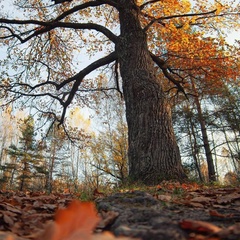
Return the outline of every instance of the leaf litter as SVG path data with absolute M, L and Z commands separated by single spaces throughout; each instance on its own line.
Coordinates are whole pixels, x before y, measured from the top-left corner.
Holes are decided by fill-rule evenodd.
M 220 188 L 213 188 L 189 184 L 182 184 L 170 182 L 164 182 L 160 185 L 144 189 L 145 194 L 142 200 L 138 194 L 139 190 L 135 189 L 127 190 L 107 196 L 95 194 L 95 202 L 82 202 L 74 199 L 74 195 L 68 194 L 55 194 L 47 195 L 41 192 L 31 193 L 0 191 L 0 240 L 85 240 L 122 240 L 145 239 L 148 233 L 151 240 L 155 238 L 150 237 L 153 233 L 157 234 L 154 225 L 158 226 L 158 232 L 165 220 L 165 225 L 166 229 L 162 229 L 167 233 L 168 223 L 173 222 L 176 229 L 184 233 L 180 238 L 176 237 L 171 239 L 184 239 L 188 240 L 197 239 L 213 240 L 230 239 L 240 239 L 240 188 L 236 187 Z M 156 209 L 164 214 L 155 214 L 153 219 L 138 220 L 138 216 L 145 216 L 140 214 L 143 209 L 146 213 L 149 208 Z M 126 218 L 131 224 L 127 225 L 120 221 L 124 211 L 128 212 L 132 209 L 131 216 Z M 152 198 L 150 202 L 146 204 L 146 198 Z M 99 202 L 106 207 L 98 207 Z M 197 217 L 195 212 L 202 213 Z M 138 223 L 141 230 L 137 231 Z M 132 194 L 133 200 L 129 194 Z M 95 204 L 96 202 L 98 210 L 96 208 Z M 120 204 L 123 208 L 119 208 Z M 205 216 L 201 218 L 201 214 Z

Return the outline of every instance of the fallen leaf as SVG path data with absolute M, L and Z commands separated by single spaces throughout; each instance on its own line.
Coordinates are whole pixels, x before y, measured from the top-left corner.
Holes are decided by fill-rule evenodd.
M 56 212 L 55 222 L 49 224 L 45 231 L 41 235 L 38 239 L 40 240 L 44 239 L 51 240 L 60 240 L 64 239 L 71 240 L 91 240 L 91 234 L 100 219 L 97 215 L 94 204 L 90 202 L 81 202 L 75 200 L 65 209 L 61 209 Z
M 215 235 L 221 238 L 222 239 L 239 239 L 240 233 L 240 223 L 237 223 L 233 225 L 228 227 L 229 228 L 225 228 L 218 232 L 213 235 Z M 232 236 L 235 235 L 234 237 Z
M 212 199 L 207 197 L 205 197 L 199 196 L 201 197 L 196 197 L 192 199 L 191 198 L 191 202 L 195 202 L 204 204 L 205 203 L 210 203 Z
M 236 193 L 231 193 L 233 194 L 230 194 L 223 196 L 217 198 L 217 203 L 220 204 L 227 204 L 233 202 L 235 200 L 240 199 L 240 194 Z
M 208 233 L 208 234 L 215 233 L 216 233 L 222 230 L 222 229 L 208 222 L 192 220 L 183 220 L 179 223 L 182 229 L 184 229 L 191 230 L 195 232 Z
M 5 213 L 4 215 L 3 213 L 3 218 L 4 222 L 8 224 L 9 226 L 13 226 L 14 225 L 14 221 L 10 216 Z
M 233 217 L 233 214 L 222 214 L 218 212 L 215 210 L 209 210 L 209 212 L 210 216 L 220 218 L 229 218 Z
M 189 206 L 190 206 L 198 208 L 202 208 L 205 206 L 203 204 L 196 202 L 186 202 L 185 204 Z
M 157 199 L 162 201 L 166 201 L 169 202 L 170 201 L 172 197 L 168 195 L 157 195 Z

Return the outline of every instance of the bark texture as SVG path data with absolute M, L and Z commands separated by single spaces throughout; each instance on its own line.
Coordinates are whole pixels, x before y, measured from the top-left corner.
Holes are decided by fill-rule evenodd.
M 184 180 L 186 176 L 182 168 L 180 155 L 173 130 L 171 116 L 171 109 L 163 91 L 161 80 L 157 78 L 156 71 L 154 64 L 147 47 L 147 37 L 140 24 L 138 17 L 138 10 L 133 0 L 121 0 L 119 11 L 119 15 L 121 24 L 121 35 L 116 46 L 120 66 L 120 70 L 123 81 L 123 91 L 126 104 L 126 114 L 128 126 L 129 148 L 129 177 L 134 180 L 140 180 L 147 184 L 155 184 L 162 180 L 171 179 Z

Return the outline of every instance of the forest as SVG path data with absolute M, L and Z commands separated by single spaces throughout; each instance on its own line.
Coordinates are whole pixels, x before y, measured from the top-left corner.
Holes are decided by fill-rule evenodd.
M 113 0 L 99 1 L 22 1 L 18 0 L 7 6 L 4 3 L 0 19 L 1 69 L 1 152 L 0 156 L 2 189 L 44 189 L 49 191 L 67 188 L 77 192 L 80 186 L 88 186 L 92 189 L 107 186 L 111 187 L 128 182 L 141 182 L 148 185 L 157 184 L 163 180 L 174 180 L 183 181 L 187 179 L 203 183 L 216 182 L 231 184 L 238 182 L 239 172 L 239 142 L 240 138 L 239 103 L 239 41 L 236 36 L 239 25 L 239 2 L 180 1 L 174 0 L 164 4 L 160 1 L 117 1 Z
M 95 106 L 103 110 L 89 120 L 84 118 L 78 109 L 72 112 L 72 127 L 70 131 L 77 132 L 76 140 L 72 141 L 64 131 L 55 124 L 45 138 L 40 137 L 37 131 L 37 125 L 34 120 L 34 116 L 19 112 L 15 114 L 11 108 L 1 114 L 1 189 L 9 189 L 39 191 L 44 189 L 49 192 L 62 191 L 67 188 L 72 192 L 84 192 L 88 195 L 93 189 L 110 188 L 124 184 L 128 176 L 127 145 L 127 126 L 124 114 L 124 104 L 122 99 L 108 93 L 107 97 L 100 100 L 101 106 Z M 209 183 L 206 152 L 204 148 L 203 135 L 206 134 L 208 143 L 211 150 L 210 155 L 213 160 L 218 182 L 222 184 L 238 185 L 239 179 L 239 112 L 239 94 L 237 86 L 229 85 L 229 88 L 222 91 L 220 96 L 209 96 L 203 95 L 191 101 L 177 102 L 173 107 L 173 122 L 181 153 L 184 169 L 191 180 L 200 183 Z M 83 128 L 74 127 L 74 122 Z M 81 119 L 82 123 L 77 122 Z
M 240 75 L 240 2 L 234 0 L 36 0 L 0 0 L 0 211 L 0 238 L 7 240 L 115 240 L 160 239 L 193 240 L 227 240 L 240 239 L 239 189 L 240 175 Z

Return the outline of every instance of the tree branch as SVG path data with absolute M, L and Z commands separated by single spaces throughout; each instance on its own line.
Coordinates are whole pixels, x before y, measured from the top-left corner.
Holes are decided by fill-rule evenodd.
M 75 81 L 71 90 L 66 101 L 64 102 L 63 107 L 62 117 L 61 118 L 60 123 L 61 125 L 64 121 L 64 119 L 66 112 L 67 107 L 69 106 L 73 99 L 77 91 L 85 76 L 93 71 L 98 68 L 105 65 L 110 63 L 116 60 L 117 59 L 117 55 L 115 51 L 107 56 L 97 60 L 85 68 L 77 74 L 74 76 L 66 80 L 59 85 L 58 89 L 62 88 L 65 85 L 70 82 Z
M 151 21 L 150 22 L 144 29 L 146 32 L 154 23 L 159 22 L 161 23 L 163 20 L 167 20 L 175 18 L 188 17 L 196 16 L 200 16 L 212 14 L 216 12 L 218 10 L 216 9 L 208 12 L 202 13 L 194 13 L 184 14 L 180 14 L 168 16 L 162 17 L 155 19 L 155 18 Z
M 14 87 L 15 86 L 9 86 L 7 87 L 3 85 L 0 85 L 0 87 L 8 92 L 18 95 L 18 97 L 24 96 L 27 97 L 40 97 L 49 96 L 49 97 L 58 101 L 59 101 L 59 102 L 62 106 L 64 103 L 61 98 L 50 93 L 31 93 L 31 91 L 29 92 L 24 92 L 26 91 L 23 92 L 19 90 L 15 90 Z M 17 84 L 17 86 L 25 86 L 30 87 L 30 85 L 24 84 Z
M 175 85 L 178 90 L 178 91 L 183 93 L 187 99 L 188 99 L 187 95 L 183 87 L 182 88 L 181 82 L 177 80 L 173 77 L 171 73 L 169 73 L 168 68 L 169 68 L 164 60 L 161 59 L 152 53 L 150 53 L 151 56 L 153 60 L 161 69 L 165 77 L 169 80 Z
M 160 0 L 153 0 L 149 1 L 145 3 L 140 6 L 140 10 L 141 10 L 148 5 L 154 3 L 162 1 Z
M 32 24 L 42 26 L 42 27 L 31 30 L 35 32 L 24 39 L 19 35 L 15 34 L 13 30 L 11 28 L 4 26 L 0 26 L 0 28 L 4 28 L 10 31 L 11 35 L 10 36 L 6 36 L 0 37 L 0 38 L 4 38 L 15 37 L 22 43 L 26 42 L 32 38 L 39 35 L 49 31 L 55 28 L 61 28 L 82 29 L 89 29 L 99 31 L 115 43 L 116 43 L 117 39 L 117 36 L 110 31 L 110 30 L 105 27 L 98 24 L 90 23 L 70 23 L 51 21 L 52 22 L 47 22 L 35 20 L 25 20 L 5 19 L 0 19 L 0 23 L 11 24 L 19 25 L 28 24 Z
M 81 10 L 85 9 L 89 7 L 94 7 L 99 6 L 104 4 L 108 4 L 112 6 L 116 6 L 115 5 L 112 1 L 106 1 L 108 0 L 102 1 L 98 0 L 96 1 L 92 1 L 81 4 L 74 7 L 66 11 L 60 15 L 54 20 L 52 21 L 59 21 L 72 14 L 73 13 L 74 13 Z
M 73 0 L 51 0 L 54 1 L 54 4 L 60 4 L 66 2 L 71 2 Z
M 91 165 L 92 166 L 101 171 L 104 173 L 109 174 L 109 175 L 122 181 L 123 180 L 120 176 L 116 175 L 109 170 L 103 168 L 92 163 L 90 163 Z
M 92 23 L 70 23 L 58 22 L 57 27 L 65 28 L 78 29 L 88 29 L 95 30 L 102 33 L 103 34 L 107 37 L 113 42 L 116 43 L 116 42 L 118 38 L 115 34 L 113 34 L 110 30 L 103 26 L 98 24 Z

